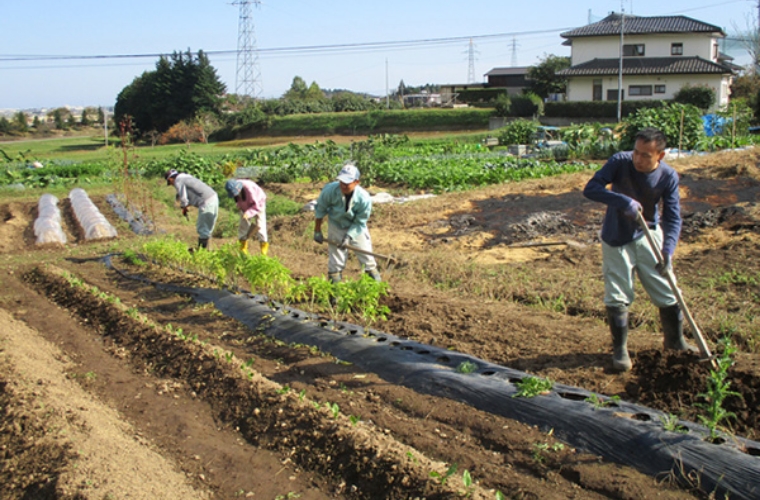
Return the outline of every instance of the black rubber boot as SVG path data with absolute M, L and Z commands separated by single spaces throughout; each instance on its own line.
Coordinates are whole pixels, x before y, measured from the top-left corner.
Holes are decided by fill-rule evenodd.
M 382 280 L 380 273 L 375 269 L 367 271 L 364 272 L 373 279 L 378 282 L 381 282 Z
M 340 283 L 342 280 L 342 274 L 339 272 L 335 273 L 328 273 L 328 278 L 331 283 L 334 284 Z M 330 299 L 330 303 L 333 308 L 337 305 L 337 297 L 331 297 Z
M 628 324 L 628 313 L 627 308 L 623 306 L 617 307 L 608 307 L 606 308 L 608 321 L 613 341 L 613 358 L 612 362 L 613 370 L 619 372 L 623 372 L 631 370 L 632 364 L 627 348 Z
M 201 248 L 208 249 L 208 243 L 209 239 L 207 238 L 199 238 L 198 243 L 198 248 Z
M 328 278 L 330 282 L 334 284 L 339 283 L 342 281 L 342 274 L 339 272 L 335 273 L 328 273 Z
M 697 348 L 687 343 L 683 336 L 683 315 L 678 304 L 659 309 L 664 339 L 664 348 L 669 350 L 698 352 Z

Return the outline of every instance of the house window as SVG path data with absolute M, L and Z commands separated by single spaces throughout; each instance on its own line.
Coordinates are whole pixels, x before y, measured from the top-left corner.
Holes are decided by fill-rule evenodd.
M 632 56 L 639 57 L 645 56 L 645 44 L 627 44 L 623 46 L 623 56 L 632 57 Z
M 618 97 L 618 89 L 608 89 L 607 92 L 607 101 L 617 101 Z M 624 99 L 625 97 L 625 90 L 623 90 L 622 93 L 621 98 Z
M 647 96 L 652 95 L 652 85 L 630 85 L 628 90 L 630 96 Z
M 713 60 L 716 61 L 718 60 L 719 52 L 718 44 L 716 43 L 717 44 L 713 44 Z
M 657 94 L 662 94 L 666 93 L 666 85 L 655 85 L 654 88 L 654 93 Z
M 672 43 L 671 46 L 671 55 L 675 56 L 679 56 L 683 55 L 683 44 L 681 43 Z

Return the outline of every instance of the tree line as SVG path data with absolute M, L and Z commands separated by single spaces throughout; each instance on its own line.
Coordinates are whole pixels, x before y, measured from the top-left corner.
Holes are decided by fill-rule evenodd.
M 22 111 L 15 112 L 10 120 L 4 116 L 0 118 L 0 135 L 46 135 L 51 134 L 56 130 L 62 131 L 77 130 L 94 126 L 102 126 L 105 119 L 105 114 L 102 108 L 88 107 L 84 109 L 79 117 L 75 116 L 68 108 L 61 107 L 48 112 L 43 120 L 35 114 L 30 123 L 29 114 Z

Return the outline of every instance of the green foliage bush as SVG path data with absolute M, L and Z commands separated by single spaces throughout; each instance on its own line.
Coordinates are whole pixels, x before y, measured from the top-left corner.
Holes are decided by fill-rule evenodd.
M 573 125 L 560 129 L 560 138 L 566 143 L 569 149 L 569 157 L 576 159 L 605 159 L 621 149 L 620 142 L 613 135 L 612 127 L 603 125 L 597 122 L 592 124 L 583 124 Z
M 505 126 L 498 130 L 499 143 L 503 145 L 507 145 L 530 144 L 535 137 L 536 132 L 540 124 L 535 121 L 522 119 L 518 119 L 507 123 Z
M 621 138 L 621 146 L 626 149 L 632 149 L 634 145 L 634 137 L 639 130 L 648 127 L 657 128 L 663 132 L 667 139 L 667 147 L 678 148 L 680 143 L 683 149 L 694 149 L 705 136 L 701 112 L 696 106 L 677 103 L 672 103 L 660 108 L 649 108 L 641 109 L 635 114 L 628 117 L 624 120 L 624 132 Z M 682 116 L 683 116 L 683 140 L 679 142 Z
M 21 184 L 27 187 L 46 187 L 56 185 L 71 185 L 76 183 L 83 184 L 103 176 L 109 172 L 109 166 L 102 164 L 79 163 L 81 164 L 54 165 L 41 168 L 29 168 L 24 164 L 5 166 L 0 172 L 0 185 Z
M 211 186 L 219 186 L 224 182 L 225 178 L 222 167 L 222 163 L 213 158 L 182 150 L 179 154 L 173 157 L 159 160 L 152 160 L 145 164 L 144 169 L 144 173 L 146 177 L 157 177 L 162 176 L 170 169 L 174 169 L 178 171 L 190 174 Z
M 510 116 L 511 104 L 511 99 L 509 95 L 505 94 L 499 96 L 496 100 L 495 105 L 495 115 L 501 117 L 506 117 Z
M 511 97 L 510 115 L 518 117 L 531 117 L 543 115 L 544 111 L 544 102 L 538 95 L 531 93 L 525 93 L 527 94 L 517 95 Z
M 712 107 L 716 101 L 716 93 L 712 88 L 705 86 L 693 86 L 687 85 L 678 90 L 678 91 L 674 96 L 674 101 L 678 103 L 696 106 L 698 109 L 705 111 Z

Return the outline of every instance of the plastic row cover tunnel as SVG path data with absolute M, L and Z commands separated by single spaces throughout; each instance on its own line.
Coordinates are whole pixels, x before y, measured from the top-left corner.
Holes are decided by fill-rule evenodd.
M 706 427 L 687 421 L 678 421 L 681 433 L 665 429 L 663 422 L 669 417 L 660 411 L 622 401 L 613 401 L 608 397 L 570 386 L 555 384 L 549 394 L 532 397 L 515 397 L 519 389 L 517 384 L 530 375 L 465 354 L 407 340 L 379 331 L 347 323 L 324 320 L 313 314 L 277 304 L 273 305 L 266 297 L 233 293 L 223 290 L 182 287 L 151 282 L 140 276 L 124 276 L 145 281 L 172 292 L 190 295 L 198 302 L 213 303 L 220 312 L 243 323 L 251 329 L 287 343 L 310 345 L 395 384 L 403 385 L 419 392 L 460 401 L 480 410 L 553 431 L 555 436 L 573 446 L 656 477 L 672 474 L 674 478 L 688 487 L 698 486 L 702 491 L 747 500 L 760 498 L 760 443 L 735 436 L 711 441 Z M 476 368 L 472 373 L 461 373 L 456 369 L 464 362 L 472 363 Z M 109 257 L 105 263 L 113 268 Z M 605 405 L 592 404 L 601 400 Z
M 86 240 L 111 238 L 117 236 L 117 231 L 108 221 L 94 204 L 84 190 L 80 188 L 75 188 L 69 193 L 69 198 L 76 217 L 84 232 Z
M 65 244 L 67 239 L 62 230 L 61 223 L 61 214 L 58 205 L 58 198 L 51 194 L 43 194 L 38 201 L 38 216 L 34 223 L 34 232 L 36 239 L 36 245 L 51 243 Z

